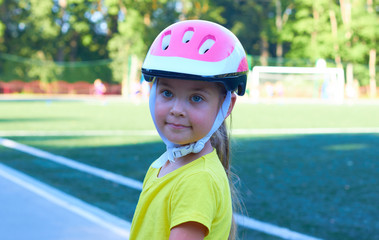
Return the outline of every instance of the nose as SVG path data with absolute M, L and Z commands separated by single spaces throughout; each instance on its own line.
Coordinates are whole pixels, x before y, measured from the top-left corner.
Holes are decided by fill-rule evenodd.
M 183 101 L 179 100 L 181 99 L 176 99 L 173 104 L 170 110 L 170 114 L 174 116 L 179 117 L 185 116 L 185 109 Z

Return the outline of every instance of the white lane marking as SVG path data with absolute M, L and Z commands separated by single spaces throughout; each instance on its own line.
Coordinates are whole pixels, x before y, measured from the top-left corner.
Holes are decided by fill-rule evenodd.
M 129 236 L 131 223 L 110 214 L 85 202 L 45 184 L 27 175 L 6 166 L 0 163 L 0 176 L 1 176 L 52 202 L 72 212 L 77 214 L 90 221 L 104 227 L 121 236 L 128 238 Z
M 379 133 L 379 128 L 291 128 L 287 129 L 232 129 L 231 131 L 232 135 L 274 135 L 279 134 L 277 135 L 298 134 L 349 134 L 372 133 Z
M 63 131 L 49 130 L 43 131 L 23 130 L 0 130 L 0 136 L 6 137 L 9 136 L 159 136 L 155 130 L 131 130 L 127 131 L 121 130 L 87 130 L 67 131 Z
M 75 161 L 61 156 L 55 155 L 39 149 L 22 144 L 16 142 L 8 139 L 0 138 L 0 144 L 6 147 L 30 154 L 31 155 L 53 161 L 72 168 L 98 176 L 103 178 L 141 191 L 142 189 L 142 182 L 129 178 L 101 169 L 97 168 L 81 163 Z M 320 240 L 320 239 L 309 236 L 267 223 L 262 222 L 239 214 L 235 214 L 236 218 L 236 222 L 240 225 L 245 227 L 251 229 L 263 232 L 286 239 L 297 240 Z
M 296 240 L 321 240 L 321 239 L 310 236 L 293 231 L 286 228 L 276 226 L 272 224 L 253 219 L 239 214 L 234 213 L 234 217 L 237 224 L 244 227 L 251 229 L 257 230 L 268 234 L 271 235 L 279 237 L 283 239 Z
M 108 171 L 95 167 L 84 164 L 68 158 L 57 155 L 52 154 L 48 152 L 32 147 L 22 144 L 16 142 L 5 138 L 0 138 L 0 144 L 6 147 L 20 151 L 31 155 L 49 160 L 72 168 L 77 170 L 91 174 L 114 182 L 125 186 L 133 188 L 133 189 L 142 190 L 142 183 L 139 181 Z

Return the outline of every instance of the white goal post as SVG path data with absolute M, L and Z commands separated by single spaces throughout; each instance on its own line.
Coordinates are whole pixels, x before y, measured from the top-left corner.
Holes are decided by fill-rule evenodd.
M 308 97 L 329 100 L 335 102 L 343 102 L 345 89 L 344 70 L 340 68 L 312 67 L 300 67 L 266 66 L 255 66 L 250 73 L 248 86 L 249 96 L 254 99 L 275 97 L 296 98 Z M 305 95 L 307 91 L 310 96 Z

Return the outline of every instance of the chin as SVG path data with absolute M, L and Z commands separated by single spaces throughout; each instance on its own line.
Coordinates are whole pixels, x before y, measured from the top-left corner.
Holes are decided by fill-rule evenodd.
M 198 140 L 192 141 L 187 139 L 186 141 L 186 139 L 182 139 L 168 138 L 166 137 L 169 141 L 175 144 L 180 145 L 187 145 L 195 142 Z
M 168 140 L 171 142 L 178 145 L 188 145 L 192 143 L 193 142 L 184 141 L 180 141 Z

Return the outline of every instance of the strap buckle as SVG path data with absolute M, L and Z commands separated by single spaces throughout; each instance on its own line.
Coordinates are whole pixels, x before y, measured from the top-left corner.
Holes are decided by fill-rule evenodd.
M 193 142 L 192 144 L 176 148 L 174 148 L 172 152 L 174 157 L 175 158 L 179 158 L 189 154 L 189 153 L 193 152 L 194 146 L 195 145 Z

